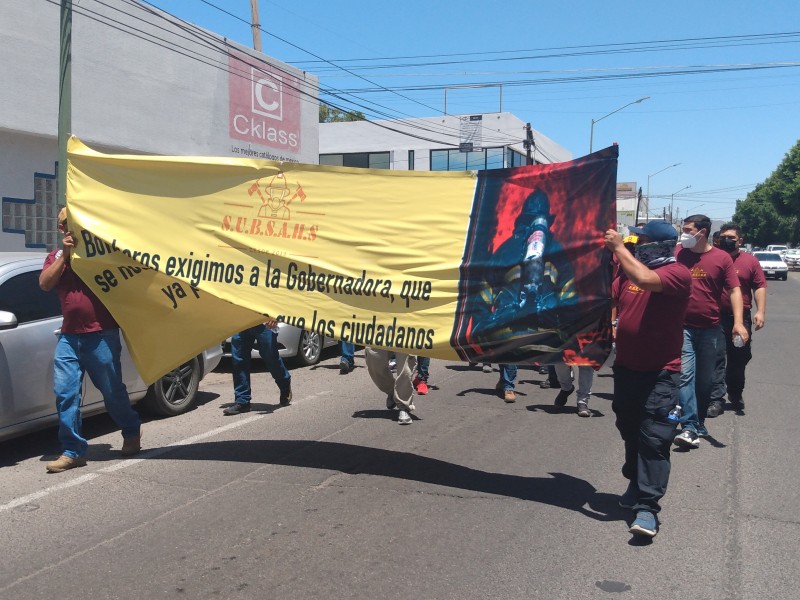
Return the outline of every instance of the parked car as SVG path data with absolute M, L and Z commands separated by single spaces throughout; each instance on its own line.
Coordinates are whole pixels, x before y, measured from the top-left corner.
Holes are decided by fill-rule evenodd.
M 754 253 L 755 258 L 758 260 L 767 278 L 772 277 L 786 281 L 788 277 L 788 267 L 777 252 L 769 252 L 763 251 Z
M 789 248 L 785 245 L 768 245 L 766 249 L 767 252 L 773 252 L 782 253 L 788 249 Z
M 323 349 L 338 345 L 338 340 L 307 331 L 285 323 L 278 323 L 278 340 L 279 354 L 282 359 L 290 361 L 299 366 L 309 366 L 319 363 Z M 224 357 L 230 357 L 231 353 L 230 337 L 222 343 Z M 256 341 L 252 354 L 252 358 L 260 358 Z
M 62 320 L 61 309 L 56 291 L 43 292 L 38 282 L 45 255 L 40 252 L 0 252 L 0 440 L 57 423 L 57 416 L 53 387 L 53 364 L 55 347 Z M 222 356 L 221 349 L 218 345 L 193 358 L 164 376 L 150 386 L 145 385 L 135 367 L 124 343 L 122 357 L 123 378 L 132 402 L 141 401 L 141 405 L 156 415 L 169 416 L 185 413 L 193 404 L 200 380 L 217 366 Z M 86 376 L 84 380 L 82 414 L 86 416 L 106 410 L 101 395 Z
M 784 261 L 787 265 L 790 270 L 800 268 L 800 249 L 789 249 L 784 253 L 783 258 Z

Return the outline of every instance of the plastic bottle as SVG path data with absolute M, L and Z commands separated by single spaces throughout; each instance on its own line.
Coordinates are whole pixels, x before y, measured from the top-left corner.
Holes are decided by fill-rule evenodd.
M 682 408 L 680 404 L 678 404 L 668 413 L 667 418 L 672 421 L 680 421 L 682 414 Z
M 735 347 L 740 348 L 744 346 L 745 344 L 743 339 L 739 334 L 735 335 L 733 339 L 733 343 Z

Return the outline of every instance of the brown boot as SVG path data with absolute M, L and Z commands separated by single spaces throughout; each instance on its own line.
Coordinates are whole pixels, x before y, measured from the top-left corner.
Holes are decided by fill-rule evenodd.
M 77 467 L 81 467 L 85 466 L 87 462 L 85 458 L 73 458 L 66 455 L 62 455 L 54 461 L 49 462 L 46 466 L 47 472 L 54 473 L 63 472 Z
M 123 438 L 123 444 L 121 450 L 121 456 L 132 456 L 137 454 L 141 449 L 141 430 L 139 436 Z

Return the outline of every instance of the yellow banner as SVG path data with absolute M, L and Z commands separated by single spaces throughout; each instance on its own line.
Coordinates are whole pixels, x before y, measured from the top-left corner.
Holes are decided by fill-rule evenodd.
M 265 320 L 265 314 L 329 337 L 451 360 L 471 359 L 459 345 L 501 356 L 506 344 L 492 332 L 515 327 L 507 322 L 464 320 L 465 295 L 476 295 L 489 279 L 482 274 L 471 285 L 465 276 L 470 244 L 481 237 L 473 228 L 481 223 L 475 211 L 479 176 L 472 172 L 427 172 L 356 169 L 233 158 L 106 155 L 91 150 L 73 137 L 68 148 L 67 198 L 69 226 L 79 240 L 72 265 L 119 322 L 137 367 L 145 381 L 153 381 L 178 364 L 236 332 Z M 600 266 L 603 231 L 610 213 L 601 210 L 595 230 L 583 233 L 579 254 L 594 257 L 586 269 Z M 605 280 L 596 286 L 601 301 L 590 310 L 595 321 L 560 335 L 558 344 L 549 343 L 545 349 L 563 351 L 574 334 L 597 326 L 597 309 L 607 309 Z M 520 188 L 516 219 L 523 219 L 533 186 L 508 183 Z M 564 329 L 564 323 L 547 323 L 540 330 Z M 493 226 L 495 243 L 502 224 L 498 216 Z M 593 163 L 612 162 L 616 170 L 616 154 Z M 537 306 L 546 310 L 544 290 Z M 460 326 L 465 331 L 460 343 L 455 332 Z M 473 325 L 482 337 L 470 339 Z M 516 290 L 516 307 L 525 296 Z M 472 261 L 477 267 L 492 262 L 488 260 Z M 498 265 L 504 273 L 512 265 Z M 552 271 L 540 275 L 553 280 Z

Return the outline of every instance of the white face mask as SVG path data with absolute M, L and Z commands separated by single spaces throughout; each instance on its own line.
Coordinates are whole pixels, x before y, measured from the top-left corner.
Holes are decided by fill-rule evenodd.
M 694 235 L 686 233 L 682 233 L 679 240 L 683 248 L 690 249 L 694 248 L 697 244 L 698 240 L 697 237 L 698 233 Z

